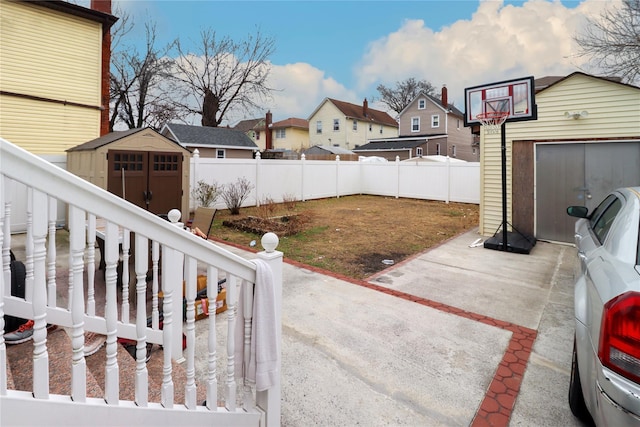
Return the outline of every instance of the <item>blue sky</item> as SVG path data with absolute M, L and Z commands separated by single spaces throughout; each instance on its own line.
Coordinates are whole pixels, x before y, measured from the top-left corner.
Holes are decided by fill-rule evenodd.
M 563 75 L 581 69 L 584 59 L 576 58 L 572 35 L 583 27 L 587 16 L 597 16 L 604 7 L 620 1 L 588 0 L 468 1 L 464 0 L 434 1 L 168 1 L 113 0 L 114 15 L 119 8 L 130 15 L 137 27 L 124 43 L 143 43 L 144 20 L 157 23 L 159 47 L 179 37 L 183 44 L 197 43 L 201 29 L 212 28 L 218 35 L 240 40 L 259 29 L 263 34 L 275 38 L 276 51 L 272 56 L 272 85 L 281 90 L 263 112 L 236 112 L 229 120 L 231 124 L 240 119 L 258 116 L 268 109 L 272 110 L 275 120 L 291 117 L 307 118 L 326 96 L 356 103 L 377 95 L 376 87 L 379 83 L 390 85 L 409 77 L 427 80 L 437 87 L 447 84 L 450 98 L 462 109 L 464 87 L 526 76 Z

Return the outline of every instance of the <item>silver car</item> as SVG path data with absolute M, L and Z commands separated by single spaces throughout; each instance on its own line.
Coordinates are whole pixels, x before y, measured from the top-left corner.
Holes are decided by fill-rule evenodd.
M 618 189 L 610 193 L 600 205 L 590 213 L 583 206 L 572 206 L 566 209 L 569 215 L 580 218 L 575 224 L 575 243 L 578 250 L 579 270 L 576 275 L 575 291 L 575 335 L 569 394 L 569 404 L 574 415 L 588 423 L 594 422 L 598 426 L 640 426 L 640 187 Z

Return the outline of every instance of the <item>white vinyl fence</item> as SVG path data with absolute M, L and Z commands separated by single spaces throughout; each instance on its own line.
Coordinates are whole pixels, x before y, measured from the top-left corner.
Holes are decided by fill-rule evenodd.
M 480 170 L 479 163 L 445 162 L 399 162 L 374 163 L 347 161 L 340 161 L 338 155 L 335 161 L 301 159 L 297 160 L 229 159 L 201 158 L 195 153 L 191 161 L 191 185 L 192 189 L 200 181 L 221 186 L 235 183 L 239 178 L 245 178 L 253 187 L 243 206 L 256 206 L 268 198 L 278 203 L 287 198 L 303 201 L 315 199 L 361 194 L 457 202 L 479 204 L 480 198 Z M 223 200 L 219 197 L 214 207 L 221 209 L 226 208 Z M 191 206 L 195 203 L 192 197 Z
M 301 201 L 361 194 L 480 204 L 480 163 L 438 162 L 400 162 L 374 163 L 347 161 L 340 161 L 338 155 L 335 161 L 317 160 L 225 159 L 201 158 L 195 153 L 191 160 L 191 189 L 199 180 L 220 185 L 235 183 L 239 178 L 246 178 L 252 186 L 252 190 L 243 207 L 258 205 L 267 198 L 280 203 L 285 197 Z M 22 232 L 26 229 L 27 195 L 25 188 L 18 182 L 11 187 L 12 208 L 16 215 L 11 226 L 11 233 Z M 50 162 L 66 170 L 66 155 L 44 157 Z M 57 226 L 66 224 L 66 206 L 58 204 Z M 227 208 L 219 197 L 214 207 L 221 209 Z M 195 201 L 190 197 L 191 208 L 195 208 Z M 188 217 L 188 213 L 183 213 L 183 217 Z

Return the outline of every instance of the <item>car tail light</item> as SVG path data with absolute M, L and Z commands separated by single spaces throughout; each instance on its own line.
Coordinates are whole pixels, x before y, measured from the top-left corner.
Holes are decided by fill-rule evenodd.
M 604 307 L 600 336 L 599 351 L 599 357 L 603 365 L 635 382 L 640 384 L 640 292 L 627 292 L 609 301 Z

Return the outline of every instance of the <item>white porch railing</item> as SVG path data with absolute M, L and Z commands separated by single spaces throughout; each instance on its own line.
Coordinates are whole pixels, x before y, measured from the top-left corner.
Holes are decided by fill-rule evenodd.
M 257 425 L 276 426 L 280 424 L 280 380 L 266 391 L 257 391 L 247 379 L 239 378 L 234 357 L 237 346 L 243 345 L 246 364 L 251 344 L 251 299 L 246 299 L 243 319 L 236 319 L 236 307 L 241 287 L 251 288 L 256 281 L 256 264 L 235 255 L 117 197 L 43 160 L 0 138 L 0 245 L 2 252 L 0 283 L 0 332 L 4 333 L 4 313 L 34 320 L 33 347 L 33 390 L 26 392 L 9 389 L 7 385 L 7 345 L 0 333 L 0 411 L 2 423 L 41 425 L 67 424 L 90 425 L 101 419 L 115 425 Z M 24 246 L 26 273 L 26 297 L 22 299 L 10 295 L 11 272 L 10 267 L 12 205 L 10 188 L 16 181 L 26 186 L 28 202 Z M 198 322 L 207 322 L 207 378 L 195 378 L 195 305 L 198 272 L 206 273 L 209 307 L 216 307 L 217 281 L 225 277 L 228 311 Z M 50 394 L 50 360 L 54 357 L 47 350 L 47 325 L 55 325 L 69 332 L 73 354 L 71 366 L 71 396 Z M 88 398 L 86 387 L 87 368 L 84 353 L 85 331 L 106 335 L 104 398 Z M 278 239 L 272 235 L 263 244 L 266 250 L 256 256 L 265 261 L 273 282 L 276 317 L 274 327 L 278 350 L 281 337 L 282 254 L 274 249 Z M 118 337 L 136 341 L 135 401 L 125 401 L 121 397 L 117 352 Z M 149 402 L 149 375 L 146 364 L 146 349 L 149 342 L 161 346 L 163 361 L 160 402 Z M 68 205 L 68 246 L 56 241 L 55 220 L 58 203 Z M 186 371 L 184 402 L 175 402 L 173 361 L 183 362 Z M 97 273 L 96 222 L 104 224 L 104 281 Z M 220 338 L 215 324 L 222 315 L 226 317 L 226 332 Z M 206 405 L 196 401 L 198 387 L 206 387 Z M 129 242 L 135 247 L 133 267 L 129 270 Z M 245 330 L 241 341 L 234 338 L 237 322 Z M 68 265 L 60 266 L 60 260 L 68 254 Z M 58 256 L 62 245 L 65 256 Z M 183 352 L 183 333 L 187 344 Z

